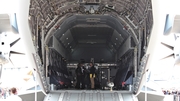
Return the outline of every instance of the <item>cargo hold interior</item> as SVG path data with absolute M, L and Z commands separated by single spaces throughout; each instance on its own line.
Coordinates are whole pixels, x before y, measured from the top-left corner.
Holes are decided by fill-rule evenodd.
M 76 80 L 76 75 L 75 71 L 78 62 L 84 63 L 85 68 L 88 68 L 90 62 L 94 62 L 95 66 L 97 70 L 96 72 L 97 76 L 95 80 L 95 87 L 98 89 L 110 89 L 107 85 L 108 82 L 113 82 L 115 86 L 114 85 L 114 89 L 127 89 L 121 87 L 122 82 L 126 82 L 127 85 L 133 85 L 133 69 L 134 53 L 136 45 L 131 35 L 127 31 L 125 26 L 122 25 L 122 22 L 116 18 L 112 16 L 108 15 L 104 16 L 98 15 L 99 16 L 78 15 L 74 15 L 74 16 L 67 18 L 59 27 L 57 31 L 53 34 L 48 43 L 49 51 L 49 64 L 48 68 L 50 73 L 50 84 L 56 85 L 57 89 L 74 88 Z M 90 84 L 90 82 L 88 82 L 88 78 L 85 78 L 85 83 Z M 62 85 L 59 83 L 61 81 Z M 88 88 L 88 85 L 85 86 Z

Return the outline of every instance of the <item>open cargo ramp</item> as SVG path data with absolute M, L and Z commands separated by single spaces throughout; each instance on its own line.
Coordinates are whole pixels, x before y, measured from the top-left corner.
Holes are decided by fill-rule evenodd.
M 137 97 L 131 92 L 129 91 L 111 91 L 95 90 L 66 90 L 62 91 L 63 90 L 59 91 L 52 91 L 45 97 L 44 101 L 138 101 Z

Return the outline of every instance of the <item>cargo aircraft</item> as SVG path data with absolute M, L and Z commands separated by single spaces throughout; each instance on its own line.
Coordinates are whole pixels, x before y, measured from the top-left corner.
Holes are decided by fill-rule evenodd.
M 148 72 L 153 68 L 158 68 L 156 65 L 157 61 L 161 61 L 170 59 L 172 63 L 172 67 L 179 65 L 180 59 L 179 55 L 180 51 L 179 27 L 180 21 L 180 16 L 176 14 L 172 14 L 163 11 L 167 6 L 167 1 L 155 0 L 17 0 L 11 8 L 16 8 L 16 11 L 11 14 L 0 14 L 0 58 L 1 70 L 3 65 L 11 61 L 10 57 L 12 53 L 21 54 L 25 54 L 28 58 L 28 66 L 32 68 L 37 81 L 41 89 L 41 92 L 35 92 L 35 94 L 31 94 L 31 96 L 35 96 L 35 99 L 26 94 L 21 95 L 22 99 L 29 101 L 35 100 L 42 101 L 117 101 L 163 101 L 163 95 L 161 94 L 143 92 L 142 88 L 151 89 L 145 86 L 147 80 Z M 76 80 L 75 70 L 78 62 L 82 62 L 87 69 L 90 62 L 94 63 L 97 69 L 96 73 L 95 90 L 89 90 L 87 85 L 87 89 L 80 90 L 74 88 Z M 15 52 L 11 50 L 11 47 L 19 41 L 17 40 L 22 40 L 26 51 L 25 53 Z M 7 42 L 8 38 L 6 36 L 9 31 L 20 35 L 20 38 L 11 42 Z M 160 3 L 165 1 L 166 5 Z

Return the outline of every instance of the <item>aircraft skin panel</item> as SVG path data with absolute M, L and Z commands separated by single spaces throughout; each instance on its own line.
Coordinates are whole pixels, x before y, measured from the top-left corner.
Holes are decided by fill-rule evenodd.
M 38 58 L 36 57 L 37 55 L 37 53 L 33 44 L 31 33 L 31 32 L 29 28 L 28 17 L 29 13 L 28 12 L 29 10 L 30 0 L 25 0 L 27 1 L 21 0 L 19 0 L 18 9 L 20 9 L 17 13 L 17 20 L 19 31 L 20 34 L 23 41 L 25 45 L 24 46 L 26 50 L 26 53 L 25 53 L 29 61 L 30 62 L 26 62 L 30 64 L 27 65 L 35 70 L 33 71 L 41 88 L 44 93 L 46 92 L 45 88 L 44 88 L 41 72 L 39 71 L 38 64 L 36 64 L 36 62 Z
M 149 60 L 147 66 L 147 70 L 150 66 L 151 67 L 152 64 L 154 64 L 153 62 L 157 61 L 158 58 L 155 58 L 158 56 L 158 52 L 157 52 L 159 48 L 158 49 L 160 41 L 160 40 L 163 34 L 162 32 L 164 28 L 164 26 L 161 26 L 165 24 L 165 22 L 166 16 L 162 16 L 167 14 L 164 13 L 163 11 L 162 13 L 160 9 L 162 8 L 162 9 L 164 8 L 163 5 L 162 6 L 160 2 L 162 1 L 152 0 L 154 20 L 153 29 L 152 27 L 151 37 L 150 37 L 151 39 L 148 46 L 147 50 L 147 54 L 151 54 L 149 56 Z

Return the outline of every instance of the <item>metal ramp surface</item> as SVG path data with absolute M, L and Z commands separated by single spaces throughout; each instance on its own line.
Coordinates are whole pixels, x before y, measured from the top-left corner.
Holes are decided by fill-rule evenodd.
M 129 91 L 111 91 L 95 90 L 61 90 L 57 91 L 52 91 L 45 97 L 44 101 L 138 101 L 137 97 L 131 92 Z

